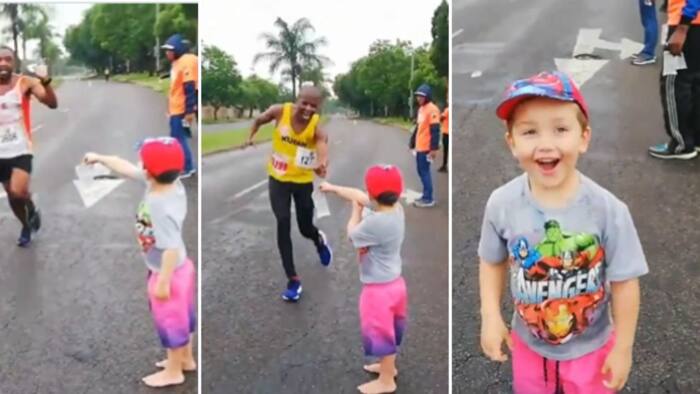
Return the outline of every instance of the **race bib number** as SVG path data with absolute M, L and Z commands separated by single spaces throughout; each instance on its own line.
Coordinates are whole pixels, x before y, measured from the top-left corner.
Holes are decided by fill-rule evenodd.
M 307 149 L 306 148 L 298 147 L 296 157 L 295 163 L 298 168 L 307 169 L 314 169 L 316 165 L 316 151 Z
M 5 126 L 0 128 L 0 144 L 4 144 L 13 143 L 18 141 L 19 137 L 17 128 L 13 126 Z
M 288 168 L 288 163 L 287 159 L 283 156 L 277 154 L 273 154 L 271 157 L 271 163 L 273 168 L 279 175 L 283 175 L 287 172 Z

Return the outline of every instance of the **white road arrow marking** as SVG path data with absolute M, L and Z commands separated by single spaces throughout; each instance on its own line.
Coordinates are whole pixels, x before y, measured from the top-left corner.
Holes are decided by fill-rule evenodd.
M 608 60 L 595 60 L 593 59 L 589 60 L 567 59 L 556 58 L 554 59 L 557 69 L 571 76 L 574 80 L 576 84 L 580 87 L 588 80 L 594 76 L 600 69 L 608 63 Z
M 602 29 L 580 29 L 577 38 L 576 44 L 573 51 L 573 57 L 584 54 L 593 54 L 596 48 L 616 51 L 620 51 L 620 59 L 625 59 L 642 50 L 644 46 L 643 44 L 624 38 L 618 43 L 601 39 L 600 36 L 602 32 Z
M 402 195 L 401 197 L 405 199 L 406 203 L 410 205 L 411 204 L 422 197 L 422 193 L 420 192 L 415 191 L 411 189 L 406 189 Z
M 476 71 L 475 71 L 471 74 L 471 78 L 478 78 L 482 76 L 483 75 L 482 71 L 478 70 Z
M 85 166 L 81 165 L 76 167 L 76 173 L 79 178 L 73 181 L 73 182 L 86 208 L 90 208 L 124 182 L 124 179 L 108 179 L 94 180 L 95 176 L 104 175 L 108 174 L 109 170 L 102 166 L 96 164 L 92 166 Z
M 463 29 L 460 29 L 456 31 L 452 34 L 452 37 L 453 39 L 458 36 L 463 32 Z

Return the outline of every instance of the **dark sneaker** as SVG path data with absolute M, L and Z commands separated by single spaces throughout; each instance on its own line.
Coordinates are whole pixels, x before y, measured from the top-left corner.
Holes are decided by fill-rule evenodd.
M 689 150 L 679 151 L 667 143 L 663 143 L 649 147 L 648 151 L 650 155 L 656 158 L 663 159 L 679 159 L 686 160 L 694 158 L 698 155 L 698 151 L 695 149 Z
M 332 261 L 333 257 L 333 253 L 326 236 L 323 232 L 319 230 L 319 235 L 321 243 L 317 249 L 320 259 L 321 264 L 324 266 L 329 266 Z
M 438 171 L 439 172 L 443 173 L 447 173 L 448 171 L 446 167 L 444 166 L 443 166 L 439 168 Z
M 282 299 L 289 302 L 295 302 L 299 300 L 301 296 L 302 292 L 302 286 L 300 281 L 296 280 L 290 280 L 288 283 L 287 288 L 282 294 Z
M 639 54 L 639 56 L 638 56 L 632 60 L 632 64 L 638 66 L 654 64 L 656 61 L 656 57 L 645 54 Z
M 31 237 L 32 231 L 30 228 L 26 227 L 22 229 L 20 235 L 18 239 L 17 244 L 19 247 L 27 247 L 31 242 Z
M 413 205 L 416 207 L 421 208 L 425 208 L 434 207 L 437 203 L 433 200 L 428 200 L 421 198 L 421 199 L 414 201 Z

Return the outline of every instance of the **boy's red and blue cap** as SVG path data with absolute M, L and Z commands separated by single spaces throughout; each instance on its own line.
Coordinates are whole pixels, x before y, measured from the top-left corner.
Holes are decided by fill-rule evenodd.
M 140 156 L 145 170 L 150 174 L 155 177 L 159 176 L 164 173 L 170 171 L 176 171 L 183 172 L 185 161 L 184 151 L 181 145 L 176 139 L 169 137 L 160 137 L 158 138 L 149 138 L 143 141 L 140 147 Z
M 588 118 L 588 107 L 578 87 L 571 77 L 562 72 L 555 71 L 553 72 L 542 72 L 529 78 L 516 81 L 510 85 L 496 111 L 498 118 L 505 120 L 509 120 L 514 110 L 523 100 L 534 97 L 541 97 L 577 103 L 586 118 Z
M 400 196 L 403 191 L 403 181 L 401 173 L 397 166 L 390 165 L 374 165 L 368 169 L 365 175 L 365 182 L 367 191 L 370 197 L 375 199 L 384 193 L 391 192 Z

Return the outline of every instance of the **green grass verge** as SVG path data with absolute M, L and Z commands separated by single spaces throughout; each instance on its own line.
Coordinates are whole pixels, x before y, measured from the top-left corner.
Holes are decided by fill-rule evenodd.
M 240 148 L 246 141 L 250 131 L 250 126 L 233 130 L 217 132 L 205 132 L 201 133 L 201 147 L 203 155 L 225 150 Z M 269 124 L 259 129 L 255 137 L 255 142 L 260 143 L 272 140 L 272 135 L 275 125 Z M 324 114 L 319 121 L 323 124 L 327 121 L 327 117 Z
M 227 118 L 214 120 L 213 118 L 209 119 L 202 119 L 202 124 L 205 125 L 212 125 L 219 124 L 232 123 L 242 121 L 250 120 L 253 118 L 232 118 L 234 119 Z
M 131 83 L 150 88 L 164 95 L 168 94 L 170 79 L 161 79 L 157 75 L 149 76 L 145 73 L 138 73 L 134 74 L 121 74 L 112 76 L 111 79 L 115 81 Z
M 204 155 L 219 151 L 241 147 L 247 139 L 250 131 L 250 126 L 229 131 L 217 132 L 205 132 L 201 133 L 202 152 Z M 258 143 L 265 142 L 271 140 L 274 126 L 270 124 L 259 129 L 255 137 L 255 142 Z
M 396 117 L 388 117 L 386 118 L 374 118 L 371 119 L 381 124 L 398 127 L 411 131 L 414 125 L 408 120 L 404 118 Z

